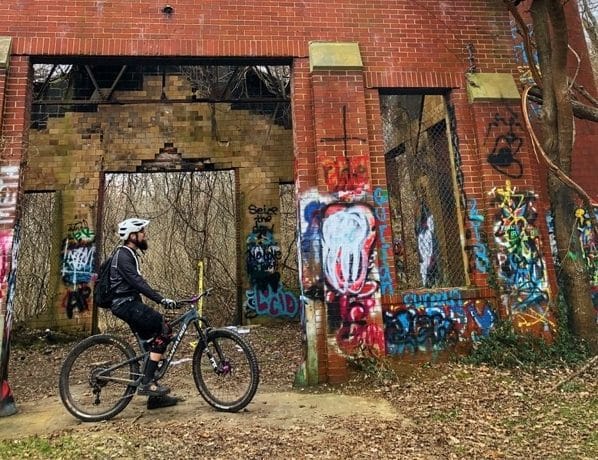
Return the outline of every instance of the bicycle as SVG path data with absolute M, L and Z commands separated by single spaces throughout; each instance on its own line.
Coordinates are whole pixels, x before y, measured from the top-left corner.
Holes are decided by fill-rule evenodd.
M 93 422 L 111 419 L 125 409 L 137 391 L 143 376 L 142 370 L 149 359 L 149 340 L 144 340 L 135 334 L 140 353 L 136 353 L 127 341 L 110 334 L 98 334 L 82 340 L 70 351 L 63 363 L 59 378 L 59 393 L 65 408 L 74 416 L 84 422 Z M 192 372 L 197 389 L 205 401 L 217 410 L 229 412 L 237 412 L 247 406 L 255 395 L 259 381 L 259 365 L 253 349 L 239 334 L 227 328 L 212 328 L 205 316 L 200 316 L 193 304 L 211 292 L 211 288 L 191 298 L 177 301 L 177 308 L 187 305 L 192 305 L 186 312 L 169 322 L 173 329 L 174 334 L 165 358 L 156 372 L 156 381 L 164 377 L 185 334 L 191 324 L 195 327 L 198 339 L 192 358 Z

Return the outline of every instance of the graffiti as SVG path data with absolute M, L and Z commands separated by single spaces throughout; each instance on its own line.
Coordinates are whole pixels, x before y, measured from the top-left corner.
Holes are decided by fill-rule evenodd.
M 339 192 L 343 194 L 350 192 L 357 194 L 361 194 L 369 189 L 368 178 L 368 168 L 367 170 L 368 160 L 367 156 L 359 156 L 348 158 L 340 156 L 335 159 L 329 158 L 323 158 L 321 161 L 325 181 L 329 192 Z
M 246 254 L 246 269 L 252 285 L 257 286 L 258 289 L 263 290 L 270 286 L 276 291 L 280 280 L 280 274 L 278 271 L 278 262 L 281 257 L 281 253 L 280 248 L 274 237 L 273 231 L 273 227 L 256 226 L 249 235 L 246 241 L 247 245 Z
M 270 207 L 266 206 L 258 207 L 254 205 L 250 205 L 248 208 L 249 213 L 254 217 L 255 226 L 257 227 L 266 223 L 270 223 L 272 219 L 278 212 L 278 208 L 275 206 Z
M 67 229 L 67 236 L 64 241 L 61 265 L 61 277 L 67 288 L 63 302 L 63 306 L 68 318 L 72 319 L 75 313 L 80 313 L 89 310 L 91 299 L 91 289 L 88 284 L 94 279 L 95 241 L 95 233 L 89 227 L 85 220 L 80 220 L 69 225 Z
M 379 260 L 380 290 L 382 295 L 393 295 L 394 291 L 388 258 L 388 253 L 392 246 L 386 236 L 386 229 L 389 228 L 387 212 L 388 194 L 385 190 L 378 188 L 374 191 L 375 214 L 378 224 L 378 231 L 380 247 L 381 248 Z
M 270 285 L 263 290 L 255 287 L 246 291 L 248 311 L 258 316 L 285 317 L 294 318 L 299 312 L 299 301 L 294 293 L 285 289 L 281 283 L 275 291 Z
M 511 30 L 514 43 L 514 51 L 516 63 L 518 64 L 519 76 L 520 82 L 525 85 L 535 85 L 535 84 L 530 67 L 530 62 L 527 53 L 526 53 L 523 39 L 519 31 L 517 26 L 512 18 L 511 23 Z M 534 49 L 532 52 L 532 58 L 533 62 L 532 65 L 537 66 L 539 61 L 538 56 L 538 52 Z M 533 37 L 533 25 L 528 23 L 527 27 L 530 38 Z
M 455 345 L 459 341 L 467 340 L 476 341 L 487 335 L 494 326 L 496 321 L 496 316 L 489 303 L 482 300 L 462 300 L 460 290 L 419 293 L 406 293 L 403 298 L 404 304 L 398 307 L 392 306 L 384 312 L 385 336 L 387 352 L 392 355 L 408 353 L 439 351 Z
M 16 412 L 13 395 L 7 380 L 10 344 L 14 311 L 14 301 L 16 285 L 16 279 L 18 256 L 20 245 L 20 227 L 17 222 L 13 230 L 8 230 L 0 231 L 0 268 L 1 272 L 0 283 L 0 303 L 4 304 L 4 308 L 0 310 L 4 310 L 3 326 L 0 332 L 0 414 L 9 415 Z
M 94 241 L 95 237 L 95 233 L 88 227 L 86 220 L 82 220 L 69 225 L 67 231 L 72 239 L 80 243 L 86 242 L 90 242 Z
M 468 334 L 474 342 L 478 340 L 478 337 L 486 337 L 494 327 L 496 322 L 497 316 L 492 309 L 490 304 L 481 300 L 476 300 L 475 302 L 471 301 L 466 303 L 465 310 L 468 315 L 468 324 L 473 325 L 474 322 L 476 327 L 469 327 Z
M 452 290 L 432 291 L 421 293 L 406 292 L 403 296 L 403 304 L 410 306 L 423 305 L 434 308 L 447 306 L 452 309 L 455 310 L 459 309 L 463 303 L 461 293 L 457 288 Z
M 12 230 L 4 230 L 0 232 L 0 279 L 2 284 L 6 283 L 9 271 L 10 271 L 10 261 L 11 254 L 13 233 Z M 2 295 L 1 291 L 0 295 Z
M 353 353 L 363 347 L 379 353 L 384 351 L 384 341 L 382 328 L 370 319 L 377 307 L 373 296 L 378 288 L 378 283 L 370 278 L 373 248 L 376 236 L 374 214 L 371 207 L 362 203 L 333 203 L 324 208 L 321 232 L 323 270 L 327 287 L 326 298 L 330 328 L 337 328 L 336 337 L 340 349 L 347 353 Z
M 254 318 L 258 316 L 287 317 L 295 317 L 299 310 L 299 303 L 295 294 L 285 289 L 280 279 L 281 275 L 278 270 L 278 264 L 282 254 L 274 235 L 274 226 L 266 226 L 278 212 L 278 208 L 265 206 L 259 207 L 252 205 L 248 209 L 250 214 L 254 217 L 255 224 L 246 241 L 246 269 L 249 276 L 251 287 L 246 291 L 245 312 L 247 318 Z
M 512 313 L 525 313 L 529 316 L 533 310 L 541 320 L 547 328 L 550 323 L 547 314 L 547 306 L 549 295 L 545 263 L 541 251 L 541 244 L 538 230 L 535 226 L 537 213 L 534 207 L 535 194 L 528 192 L 517 192 L 515 188 L 511 187 L 510 181 L 506 181 L 506 187 L 492 190 L 499 209 L 496 218 L 493 231 L 498 248 L 498 271 L 499 279 L 503 282 L 506 293 L 504 297 L 505 306 L 510 309 Z M 522 323 L 526 328 L 528 323 Z
M 470 209 L 468 217 L 472 223 L 473 235 L 469 229 L 466 232 L 466 239 L 473 239 L 473 243 L 468 245 L 464 248 L 471 252 L 469 259 L 470 263 L 469 269 L 472 273 L 474 268 L 481 273 L 486 273 L 490 265 L 485 242 L 485 236 L 480 229 L 484 221 L 484 216 L 479 213 L 477 207 L 477 201 L 473 199 L 469 202 Z
M 73 289 L 69 289 L 68 288 L 63 300 L 63 307 L 67 313 L 67 318 L 71 319 L 74 317 L 74 313 L 78 312 L 82 312 L 88 309 L 91 295 L 91 288 L 86 284 L 80 284 Z
M 440 268 L 438 264 L 438 245 L 435 234 L 434 217 L 429 211 L 426 205 L 422 203 L 419 218 L 416 222 L 415 232 L 417 236 L 417 244 L 420 266 L 420 273 L 422 281 L 424 287 L 433 287 L 440 279 Z
M 429 309 L 419 308 L 406 308 L 394 314 L 384 313 L 386 350 L 388 354 L 393 355 L 401 354 L 406 352 L 431 351 L 442 349 L 449 338 L 454 336 L 453 322 L 445 314 L 443 310 L 434 308 Z
M 376 290 L 375 283 L 367 280 L 369 260 L 375 237 L 375 221 L 373 213 L 370 207 L 364 204 L 332 204 L 327 207 L 324 214 L 324 220 L 322 228 L 322 238 L 324 273 L 327 281 L 335 291 L 342 295 L 352 294 L 353 295 L 362 294 L 365 288 L 369 295 Z
M 575 213 L 582 255 L 582 257 L 586 265 L 590 278 L 590 286 L 593 305 L 596 311 L 596 322 L 598 325 L 598 242 L 593 231 L 591 218 L 589 212 L 582 208 L 578 208 Z M 598 216 L 598 207 L 593 210 L 596 216 Z
M 299 207 L 303 210 L 301 245 L 301 261 L 302 285 L 306 296 L 313 299 L 324 299 L 324 281 L 322 276 L 321 259 L 322 252 L 321 239 L 321 222 L 322 214 L 325 204 L 317 200 L 302 200 Z
M 19 172 L 19 168 L 16 166 L 4 166 L 0 168 L 0 224 L 7 225 L 13 224 L 17 199 Z
M 511 178 L 520 178 L 523 173 L 523 168 L 522 164 L 516 157 L 523 143 L 523 138 L 516 134 L 515 129 L 523 130 L 517 116 L 511 109 L 507 107 L 510 116 L 507 118 L 502 116 L 498 113 L 495 114 L 493 120 L 489 123 L 486 138 L 496 129 L 504 128 L 505 130 L 496 136 L 493 147 L 487 158 L 487 160 L 496 171 Z
M 555 232 L 554 218 L 551 212 L 549 210 L 546 214 L 546 223 L 548 231 L 549 242 L 555 268 L 560 268 L 560 261 L 556 239 Z
M 73 244 L 71 239 L 66 239 L 64 246 L 61 273 L 62 278 L 65 283 L 70 284 L 87 283 L 91 281 L 93 274 L 93 265 L 95 253 L 95 246 L 88 243 L 77 243 Z

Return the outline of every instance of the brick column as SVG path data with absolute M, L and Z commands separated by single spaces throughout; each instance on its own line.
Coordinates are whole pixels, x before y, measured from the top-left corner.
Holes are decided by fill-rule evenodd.
M 29 62 L 27 58 L 11 58 L 9 68 L 10 38 L 2 37 L 0 41 L 0 257 L 0 411 L 0 416 L 12 415 L 17 411 L 8 381 L 8 367 L 10 348 L 10 337 L 12 330 L 13 306 L 16 278 L 16 257 L 19 245 L 19 231 L 17 211 L 17 198 L 20 191 L 20 164 L 24 148 L 26 121 L 28 117 L 29 102 L 26 96 L 29 82 Z
M 486 228 L 496 254 L 494 265 L 500 292 L 501 311 L 509 317 L 516 328 L 550 338 L 556 326 L 554 313 L 550 307 L 549 299 L 553 292 L 554 280 L 549 275 L 553 270 L 546 220 L 546 198 L 542 192 L 543 187 L 521 112 L 519 95 L 512 76 L 508 74 L 472 74 L 470 78 L 469 95 L 478 147 L 482 191 L 486 196 L 488 222 Z
M 299 273 L 302 296 L 301 302 L 303 310 L 302 319 L 304 338 L 304 358 L 295 378 L 298 385 L 312 385 L 326 381 L 327 363 L 325 350 L 326 338 L 325 307 L 322 296 L 318 294 L 322 285 L 322 273 L 318 243 L 318 236 L 313 234 L 317 228 L 317 205 L 312 205 L 319 201 L 318 194 L 312 190 L 316 185 L 317 166 L 315 156 L 315 144 L 311 79 L 308 59 L 296 59 L 293 63 L 292 93 L 293 147 L 295 154 L 295 186 L 298 199 L 297 209 L 300 244 L 299 259 Z
M 313 131 L 315 150 L 315 169 L 309 203 L 303 203 L 302 226 L 310 236 L 310 243 L 315 247 L 309 257 L 313 265 L 321 267 L 312 286 L 304 285 L 304 289 L 325 306 L 324 315 L 316 314 L 317 330 L 325 332 L 325 347 L 318 347 L 319 380 L 334 383 L 343 382 L 347 377 L 346 356 L 359 353 L 363 350 L 384 354 L 379 272 L 371 266 L 377 234 L 377 223 L 372 197 L 372 176 L 370 164 L 369 135 L 363 72 L 357 43 L 311 43 L 310 49 Z M 322 343 L 319 335 L 318 344 Z

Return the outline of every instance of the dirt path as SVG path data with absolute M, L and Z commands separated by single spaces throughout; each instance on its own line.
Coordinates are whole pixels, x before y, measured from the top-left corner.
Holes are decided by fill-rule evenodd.
M 297 392 L 277 392 L 259 391 L 247 409 L 237 414 L 222 413 L 214 410 L 203 401 L 199 395 L 185 395 L 186 399 L 174 407 L 148 411 L 145 406 L 145 397 L 136 397 L 126 409 L 115 420 L 134 422 L 145 417 L 159 418 L 161 422 L 190 419 L 198 416 L 205 420 L 216 419 L 245 425 L 249 418 L 253 426 L 288 428 L 298 425 L 322 425 L 330 417 L 343 417 L 362 416 L 379 420 L 396 421 L 398 414 L 388 401 L 370 399 L 354 396 L 343 396 L 342 400 L 337 394 L 316 394 Z M 83 424 L 68 413 L 57 397 L 48 397 L 38 401 L 18 404 L 18 413 L 10 417 L 0 418 L 0 439 L 15 439 L 35 435 L 48 435 L 52 433 L 89 428 L 93 426 L 105 426 L 106 422 Z

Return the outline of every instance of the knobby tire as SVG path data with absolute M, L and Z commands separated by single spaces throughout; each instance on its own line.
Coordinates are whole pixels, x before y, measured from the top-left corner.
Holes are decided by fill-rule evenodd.
M 205 344 L 200 341 L 195 349 L 193 357 L 193 375 L 197 389 L 208 404 L 220 411 L 236 412 L 247 406 L 253 398 L 259 383 L 259 368 L 257 359 L 253 350 L 238 333 L 225 329 L 216 329 L 208 332 Z M 208 349 L 216 361 L 217 369 L 215 370 L 209 358 Z
M 136 387 L 125 382 L 120 382 L 101 378 L 106 374 L 104 370 L 119 363 L 135 358 L 136 354 L 130 346 L 116 337 L 109 335 L 96 335 L 87 338 L 78 343 L 67 355 L 61 369 L 59 379 L 59 392 L 61 400 L 68 411 L 77 418 L 85 422 L 93 422 L 111 419 L 122 411 L 130 402 L 136 391 Z M 132 361 L 113 370 L 107 377 L 124 379 L 130 382 L 135 381 L 140 374 L 138 361 Z

